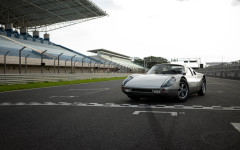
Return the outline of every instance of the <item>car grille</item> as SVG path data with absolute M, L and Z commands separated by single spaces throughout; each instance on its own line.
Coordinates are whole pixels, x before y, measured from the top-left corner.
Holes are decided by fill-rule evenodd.
M 132 92 L 141 92 L 152 93 L 152 89 L 132 89 Z

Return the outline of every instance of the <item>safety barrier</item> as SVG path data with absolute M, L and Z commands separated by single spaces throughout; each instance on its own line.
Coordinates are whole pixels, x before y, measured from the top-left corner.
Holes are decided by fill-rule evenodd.
M 102 78 L 120 77 L 124 77 L 129 75 L 130 74 L 122 73 L 80 73 L 78 74 L 0 74 L 0 84 L 12 84 L 29 83 L 34 82 L 53 81 L 68 81 L 85 79 Z

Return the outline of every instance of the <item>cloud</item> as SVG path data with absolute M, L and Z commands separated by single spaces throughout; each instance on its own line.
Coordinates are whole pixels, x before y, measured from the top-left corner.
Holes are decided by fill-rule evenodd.
M 83 53 L 87 50 L 92 49 L 103 48 L 134 57 L 145 57 L 151 55 L 168 58 L 181 57 L 188 57 L 222 58 L 222 56 L 234 59 L 240 56 L 240 47 L 239 43 L 240 35 L 240 19 L 239 21 L 240 10 L 235 8 L 230 5 L 229 0 L 189 0 L 183 3 L 176 0 L 96 0 L 92 0 L 101 8 L 107 11 L 109 16 L 97 19 L 51 32 L 52 41 Z
M 239 6 L 240 4 L 240 0 L 233 0 L 232 3 L 233 6 Z

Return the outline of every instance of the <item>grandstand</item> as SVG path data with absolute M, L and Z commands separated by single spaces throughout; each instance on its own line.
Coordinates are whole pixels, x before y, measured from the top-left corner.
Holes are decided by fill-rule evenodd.
M 128 56 L 106 50 L 102 50 L 97 52 L 102 54 L 100 59 L 97 57 L 90 57 L 61 45 L 51 42 L 49 32 L 61 28 L 106 16 L 108 14 L 89 0 L 30 0 L 1 0 L 0 3 L 0 74 L 47 73 L 96 73 L 119 72 L 123 73 L 142 72 L 144 68 L 131 62 L 131 58 Z M 43 39 L 39 35 L 40 32 L 45 32 Z
M 39 37 L 39 32 L 47 32 L 97 18 L 108 15 L 97 6 L 89 0 L 73 0 L 69 1 L 65 0 L 43 0 L 39 1 L 19 0 L 0 0 L 0 26 L 1 24 L 0 33 L 0 73 L 41 73 L 60 73 L 95 72 L 97 68 L 99 73 L 100 72 L 110 71 L 113 66 L 101 66 L 101 62 L 97 60 L 65 47 L 51 42 L 49 34 L 45 33 L 43 38 Z M 31 36 L 29 31 L 33 31 Z M 17 31 L 20 30 L 20 33 Z
M 88 50 L 88 52 L 91 52 L 96 54 L 98 54 L 94 56 L 90 56 L 96 59 L 102 63 L 108 62 L 112 62 L 115 65 L 118 72 L 133 72 L 144 73 L 145 70 L 144 67 L 138 65 L 133 63 L 131 59 L 132 59 L 131 57 L 118 53 L 109 50 L 103 49 L 97 49 L 93 50 Z

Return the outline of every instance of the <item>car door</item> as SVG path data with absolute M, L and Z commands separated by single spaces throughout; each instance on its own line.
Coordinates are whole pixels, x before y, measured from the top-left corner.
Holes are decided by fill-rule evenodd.
M 185 76 L 188 82 L 189 88 L 191 93 L 196 91 L 197 78 L 196 80 L 197 76 L 195 71 L 194 71 L 190 68 L 186 67 L 185 71 L 186 69 L 186 75 Z

